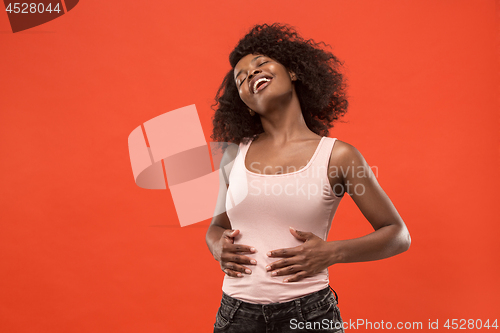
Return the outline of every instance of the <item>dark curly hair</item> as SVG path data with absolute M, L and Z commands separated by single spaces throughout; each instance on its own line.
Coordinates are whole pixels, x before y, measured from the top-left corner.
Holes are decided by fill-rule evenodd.
M 249 33 L 240 40 L 235 48 L 229 55 L 230 64 L 232 68 L 226 75 L 217 92 L 212 108 L 215 112 L 213 119 L 213 131 L 211 138 L 215 141 L 239 144 L 243 138 L 258 135 L 264 131 L 259 116 L 250 116 L 247 107 L 241 99 L 234 78 L 234 68 L 241 58 L 249 54 L 259 54 L 267 56 L 277 61 L 296 74 L 295 88 L 306 125 L 312 131 L 321 136 L 328 136 L 329 128 L 333 127 L 333 123 L 346 113 L 348 104 L 346 96 L 346 81 L 340 70 L 343 64 L 331 53 L 322 49 L 319 45 L 330 46 L 322 42 L 316 44 L 312 39 L 306 40 L 299 36 L 295 29 L 285 24 L 275 23 L 271 25 L 266 24 L 254 26 Z

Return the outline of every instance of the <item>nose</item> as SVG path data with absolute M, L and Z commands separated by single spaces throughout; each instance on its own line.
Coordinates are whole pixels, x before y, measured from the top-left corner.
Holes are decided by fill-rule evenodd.
M 254 69 L 254 71 L 253 69 L 248 77 L 248 81 L 250 82 L 253 78 L 254 76 L 259 74 L 262 71 L 258 69 Z

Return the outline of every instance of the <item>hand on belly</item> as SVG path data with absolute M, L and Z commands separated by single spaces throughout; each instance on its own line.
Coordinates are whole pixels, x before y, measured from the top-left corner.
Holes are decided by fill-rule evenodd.
M 271 273 L 271 276 L 283 276 L 288 275 L 282 282 L 295 282 L 314 275 L 322 271 L 332 265 L 331 259 L 333 256 L 330 248 L 324 240 L 310 232 L 298 231 L 290 227 L 291 234 L 297 239 L 303 242 L 301 245 L 295 247 L 272 250 L 267 253 L 268 258 L 284 258 L 271 263 L 266 266 L 267 271 Z

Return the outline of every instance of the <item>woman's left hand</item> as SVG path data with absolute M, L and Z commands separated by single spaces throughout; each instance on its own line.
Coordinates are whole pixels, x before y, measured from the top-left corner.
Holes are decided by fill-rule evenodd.
M 268 257 L 273 258 L 285 258 L 276 261 L 265 267 L 274 276 L 281 276 L 295 274 L 290 277 L 285 278 L 283 282 L 295 282 L 314 275 L 318 273 L 333 264 L 332 259 L 331 247 L 322 239 L 310 232 L 305 232 L 296 230 L 290 227 L 291 234 L 296 238 L 304 242 L 303 244 L 296 247 L 273 250 L 267 253 Z

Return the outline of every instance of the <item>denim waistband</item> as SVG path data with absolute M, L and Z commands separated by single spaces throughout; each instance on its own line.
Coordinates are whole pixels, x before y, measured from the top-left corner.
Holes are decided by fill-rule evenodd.
M 286 302 L 281 303 L 259 304 L 245 302 L 234 298 L 228 295 L 223 292 L 221 303 L 228 310 L 227 317 L 232 318 L 238 309 L 241 311 L 237 312 L 243 314 L 248 317 L 253 317 L 257 320 L 257 317 L 262 315 L 268 319 L 277 319 L 289 317 L 291 313 L 296 313 L 301 314 L 310 312 L 329 304 L 337 305 L 337 299 L 330 290 L 330 286 L 325 288 L 311 294 Z

